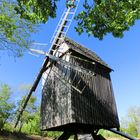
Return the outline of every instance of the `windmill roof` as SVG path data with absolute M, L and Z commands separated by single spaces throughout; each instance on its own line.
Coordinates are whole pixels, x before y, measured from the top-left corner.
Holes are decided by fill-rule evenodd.
M 82 45 L 78 43 L 67 37 L 65 38 L 65 42 L 69 44 L 70 49 L 71 49 L 81 54 L 94 61 L 110 69 L 112 69 L 107 65 L 109 64 L 107 64 L 95 53 L 89 49 L 88 49 Z

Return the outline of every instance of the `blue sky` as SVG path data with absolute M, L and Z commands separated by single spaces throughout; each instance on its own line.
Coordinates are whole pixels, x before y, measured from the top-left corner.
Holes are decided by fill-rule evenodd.
M 112 35 L 108 35 L 101 41 L 93 37 L 88 37 L 85 33 L 80 36 L 76 33 L 74 29 L 75 21 L 73 21 L 70 29 L 67 35 L 69 37 L 90 49 L 100 56 L 114 71 L 111 74 L 112 82 L 118 110 L 119 116 L 120 118 L 124 116 L 127 112 L 129 107 L 134 106 L 140 106 L 140 61 L 140 21 L 136 21 L 135 25 L 127 32 L 125 32 L 123 39 L 113 38 Z M 21 85 L 32 84 L 42 64 L 44 57 L 36 57 L 29 54 L 26 52 L 22 58 L 17 58 L 16 61 L 13 57 L 9 57 L 6 55 L 2 55 L 0 59 L 0 80 L 1 82 L 9 84 L 15 92 L 14 95 L 14 99 L 19 99 L 21 95 L 16 89 Z M 36 42 L 47 43 L 46 52 L 50 46 L 49 42 L 57 24 L 64 8 L 64 3 L 60 2 L 59 6 L 56 19 L 50 19 L 47 24 L 41 25 L 37 34 L 32 35 L 32 37 Z M 40 102 L 40 84 L 36 94 L 38 95 L 38 99 Z M 81 7 L 77 10 L 80 11 Z

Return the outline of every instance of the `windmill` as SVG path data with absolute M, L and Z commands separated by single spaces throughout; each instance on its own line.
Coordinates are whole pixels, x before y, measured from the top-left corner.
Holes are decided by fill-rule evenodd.
M 66 33 L 67 33 L 80 1 L 81 0 L 67 0 L 67 7 L 64 11 L 51 40 L 51 44 L 50 49 L 48 53 L 40 50 L 31 49 L 31 51 L 37 53 L 45 55 L 46 57 L 42 66 L 32 86 L 20 112 L 15 126 L 17 125 L 21 117 L 32 94 L 36 89 L 36 88 L 42 76 L 43 78 L 42 100 L 41 107 L 41 129 L 49 131 L 65 131 L 57 140 L 67 140 L 71 135 L 75 135 L 75 140 L 78 133 L 79 134 L 91 134 L 94 139 L 98 139 L 97 132 L 103 128 L 123 136 L 130 139 L 134 139 L 112 128 L 120 129 L 117 111 L 110 77 L 109 73 L 113 70 L 101 59 L 94 53 L 87 49 L 81 45 L 66 37 Z

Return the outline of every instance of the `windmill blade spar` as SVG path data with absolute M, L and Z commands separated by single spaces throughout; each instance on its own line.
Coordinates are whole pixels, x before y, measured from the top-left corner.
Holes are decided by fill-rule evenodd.
M 39 82 L 41 78 L 46 66 L 48 62 L 48 58 L 46 58 L 37 76 L 31 88 L 25 101 L 20 111 L 19 112 L 15 125 L 15 129 L 18 124 L 23 113 L 25 109 L 32 94 L 36 89 Z

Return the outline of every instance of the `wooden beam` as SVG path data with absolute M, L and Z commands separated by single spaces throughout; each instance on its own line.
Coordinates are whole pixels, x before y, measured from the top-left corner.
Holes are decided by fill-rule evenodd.
M 65 132 L 57 139 L 55 140 L 68 140 L 69 138 L 72 134 L 71 133 L 66 131 L 67 132 Z

